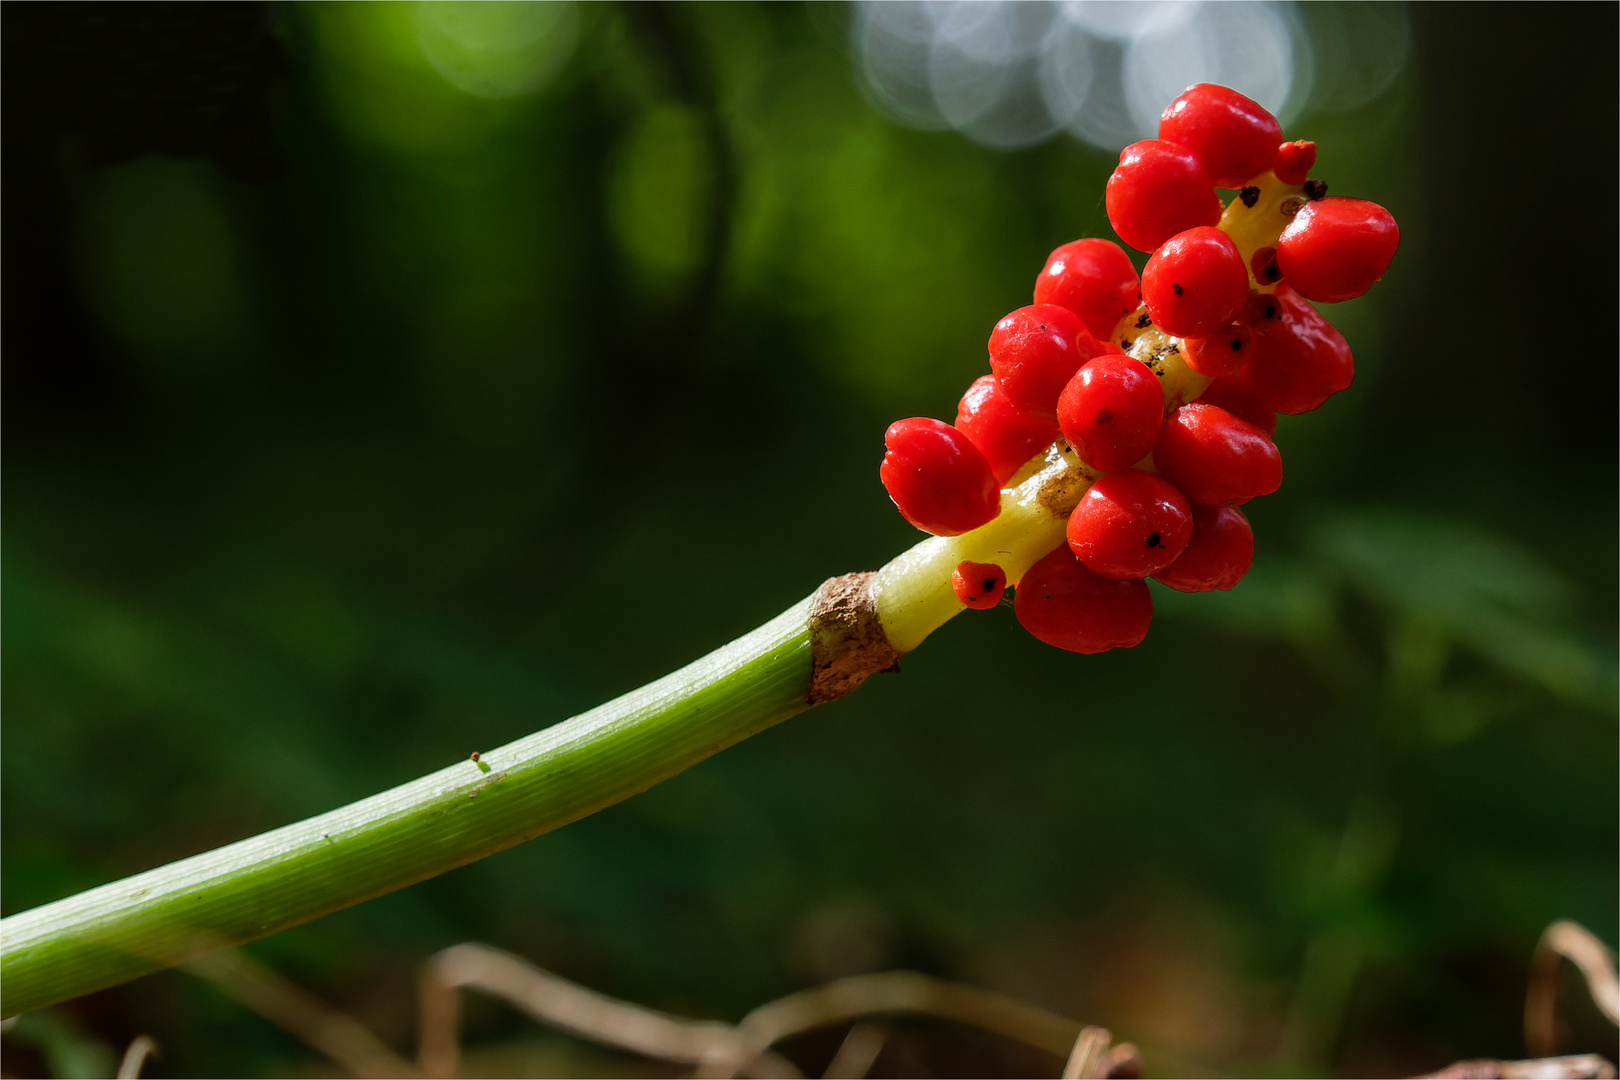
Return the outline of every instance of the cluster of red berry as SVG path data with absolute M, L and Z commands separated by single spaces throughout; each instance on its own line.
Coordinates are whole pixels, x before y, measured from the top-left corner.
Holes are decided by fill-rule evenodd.
M 1316 158 L 1313 142 L 1282 142 L 1279 122 L 1257 103 L 1225 87 L 1200 83 L 1176 99 L 1161 117 L 1159 137 L 1127 146 L 1106 188 L 1109 222 L 1125 243 L 1151 254 L 1141 275 L 1121 247 L 1103 239 L 1080 239 L 1054 250 L 1036 283 L 1033 303 L 1002 318 L 989 338 L 990 374 L 977 379 L 963 397 L 954 426 L 928 418 L 901 419 L 888 428 L 881 480 L 906 519 L 926 532 L 950 537 L 977 529 L 998 517 L 1002 487 L 1030 473 L 1053 453 L 1077 457 L 1087 488 L 1067 520 L 1067 542 L 1038 561 L 1018 580 L 1014 605 L 1018 620 L 1040 640 L 1082 654 L 1137 644 L 1146 634 L 1153 610 L 1146 576 L 1184 592 L 1230 589 L 1246 573 L 1253 555 L 1253 532 L 1238 506 L 1281 485 L 1281 460 L 1272 436 L 1276 414 L 1309 412 L 1352 381 L 1353 362 L 1347 343 L 1309 301 L 1337 302 L 1361 295 L 1384 273 L 1399 243 L 1396 222 L 1384 208 L 1362 200 L 1326 197 L 1326 184 L 1306 178 Z M 997 605 L 1008 582 L 1000 565 L 963 561 L 952 578 L 957 598 L 969 608 Z M 1215 188 L 1237 192 L 1225 206 Z

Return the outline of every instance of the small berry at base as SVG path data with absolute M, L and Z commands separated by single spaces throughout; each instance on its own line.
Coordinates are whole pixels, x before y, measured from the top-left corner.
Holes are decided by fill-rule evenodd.
M 1139 644 L 1147 634 L 1152 618 L 1152 598 L 1144 580 L 1116 580 L 1103 577 L 1085 568 L 1065 544 L 1044 557 L 1026 572 L 1015 591 L 1014 610 L 1019 621 L 1035 638 L 1066 651 L 1088 654 Z
M 1283 477 L 1280 454 L 1269 436 L 1261 429 L 1216 406 L 1199 401 L 1176 409 L 1166 420 L 1154 450 L 1154 463 L 1161 476 L 1181 491 L 1191 503 L 1209 506 L 1233 505 L 1276 491 Z
M 1133 469 L 1102 476 L 1084 494 L 1069 519 L 1065 535 L 1072 553 L 1093 572 L 1114 579 L 1143 578 L 1171 564 L 1182 554 L 1194 528 L 1188 501 L 1171 483 L 1149 473 Z
M 1058 397 L 1077 369 L 1102 349 L 1078 315 L 1064 307 L 1048 304 L 1027 306 L 1010 313 L 998 322 L 988 342 L 990 366 L 1008 401 L 1017 409 L 1046 421 L 1055 422 Z
M 998 484 L 1004 484 L 1033 456 L 1056 439 L 1059 433 L 1056 425 L 1039 419 L 1015 408 L 1007 399 L 993 375 L 984 375 L 974 382 L 960 400 L 955 427 L 968 436 L 987 459 Z
M 1214 186 L 1235 189 L 1273 165 L 1282 131 L 1278 121 L 1257 102 L 1225 86 L 1206 83 L 1194 85 L 1173 101 L 1160 117 L 1159 138 L 1185 147 L 1199 159 Z
M 1055 304 L 1069 309 L 1080 317 L 1095 338 L 1106 340 L 1119 320 L 1136 308 L 1140 285 L 1139 277 L 1129 258 L 1118 245 L 1103 239 L 1089 238 L 1074 241 L 1053 250 L 1035 285 L 1033 300 L 1036 305 Z
M 1126 468 L 1141 460 L 1153 447 L 1164 415 L 1164 392 L 1158 379 L 1143 362 L 1121 355 L 1103 355 L 1088 361 L 1069 381 L 1058 401 L 1058 420 L 1064 435 L 1086 463 L 1107 472 Z
M 1234 507 L 1214 507 L 1194 506 L 1192 512 L 1193 524 L 1191 540 L 1179 558 L 1152 576 L 1161 583 L 1182 592 L 1201 592 L 1231 589 L 1244 575 L 1252 563 L 1254 544 L 1252 529 L 1244 515 Z
M 1145 252 L 1152 252 L 1171 237 L 1192 227 L 1217 225 L 1224 208 L 1199 160 L 1186 148 L 1160 140 L 1145 140 L 1126 147 L 1106 187 L 1105 204 L 1111 226 L 1126 243 Z
M 1187 230 L 1167 240 L 1149 260 L 1142 275 L 1142 297 L 1154 324 L 1166 333 L 1178 337 L 1205 337 L 1240 312 L 1249 295 L 1249 279 L 1241 254 L 1232 239 L 1220 229 L 1206 226 Z
M 1293 218 L 1277 240 L 1278 265 L 1294 289 L 1307 299 L 1323 302 L 1339 302 L 1363 295 L 1386 271 L 1399 245 L 1399 229 L 1392 215 L 1376 203 L 1353 198 L 1331 197 L 1306 204 Z
M 966 435 L 942 422 L 929 418 L 910 418 L 894 422 L 885 434 L 886 453 L 880 469 L 881 482 L 904 517 L 918 528 L 935 535 L 957 535 L 985 525 L 999 514 L 1000 492 L 987 460 Z
M 954 569 L 951 577 L 953 589 L 958 600 L 970 609 L 985 610 L 995 607 L 1003 597 L 1006 586 L 1006 574 L 999 565 L 964 561 Z

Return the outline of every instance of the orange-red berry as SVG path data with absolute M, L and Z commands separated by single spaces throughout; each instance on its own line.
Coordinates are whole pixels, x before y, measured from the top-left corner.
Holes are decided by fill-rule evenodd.
M 1086 569 L 1065 544 L 1040 560 L 1026 572 L 1015 591 L 1014 610 L 1019 622 L 1039 640 L 1067 651 L 1090 654 L 1138 644 L 1146 635 L 1152 619 L 1152 598 L 1144 580 L 1112 580 Z
M 1200 592 L 1231 589 L 1244 575 L 1252 563 L 1254 544 L 1252 529 L 1244 515 L 1235 507 L 1193 506 L 1192 511 L 1192 536 L 1185 549 L 1175 561 L 1151 576 L 1161 583 L 1182 592 Z
M 1293 288 L 1303 297 L 1320 302 L 1339 302 L 1363 295 L 1386 271 L 1399 244 L 1399 230 L 1394 218 L 1383 206 L 1361 199 L 1329 197 L 1305 204 L 1284 229 L 1277 243 L 1278 265 Z
M 958 600 L 970 609 L 985 610 L 995 607 L 1003 597 L 1006 586 L 1006 576 L 1004 570 L 997 564 L 962 561 L 954 570 L 951 578 L 953 589 Z
M 1145 577 L 1171 564 L 1182 554 L 1194 528 L 1188 501 L 1172 484 L 1157 476 L 1131 468 L 1099 478 L 1084 494 L 1068 520 L 1066 536 L 1071 551 L 1093 572 L 1109 578 L 1128 579 Z
M 966 435 L 941 421 L 928 418 L 910 418 L 894 422 L 885 434 L 886 453 L 880 469 L 881 482 L 904 517 L 915 526 L 934 535 L 958 535 L 990 522 L 999 512 L 999 487 L 984 456 Z
M 1269 112 L 1253 100 L 1225 86 L 1205 83 L 1191 86 L 1162 113 L 1158 138 L 1184 146 L 1199 159 L 1213 184 L 1223 188 L 1237 188 L 1272 166 L 1281 136 L 1280 124 Z
M 1223 208 L 1212 183 L 1195 154 L 1180 145 L 1162 140 L 1145 140 L 1126 147 L 1106 187 L 1105 203 L 1110 224 L 1128 245 L 1150 253 L 1175 234 L 1199 226 L 1214 226 L 1220 219 Z
M 1035 285 L 1033 300 L 1036 305 L 1055 304 L 1065 307 L 1079 315 L 1093 336 L 1102 341 L 1109 338 L 1120 319 L 1137 308 L 1141 282 L 1131 260 L 1119 246 L 1105 239 L 1087 238 L 1065 244 L 1052 252 Z
M 1181 491 L 1192 504 L 1213 506 L 1238 504 L 1275 491 L 1281 484 L 1282 468 L 1279 451 L 1266 432 L 1219 407 L 1203 402 L 1195 402 L 1175 410 L 1166 420 L 1154 449 L 1154 463 L 1161 476 Z

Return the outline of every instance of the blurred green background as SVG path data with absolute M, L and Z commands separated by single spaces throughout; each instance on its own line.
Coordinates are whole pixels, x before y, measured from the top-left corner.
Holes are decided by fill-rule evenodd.
M 1108 229 L 1100 195 L 1115 157 L 1064 133 L 1014 151 L 903 124 L 875 106 L 851 57 L 852 8 L 828 5 L 5 5 L 4 20 L 3 910 L 8 914 L 342 804 L 547 725 L 657 677 L 752 627 L 837 573 L 876 567 L 916 539 L 877 484 L 883 428 L 900 415 L 952 416 L 996 318 L 1023 303 L 1049 249 Z M 904 966 L 1006 992 L 1137 1041 L 1150 1073 L 1407 1075 L 1468 1056 L 1517 1056 L 1527 961 L 1542 927 L 1565 916 L 1617 940 L 1616 127 L 1615 6 L 1430 5 L 1394 9 L 1411 37 L 1383 92 L 1350 107 L 1307 101 L 1286 132 L 1320 142 L 1319 177 L 1393 210 L 1405 242 L 1381 286 L 1328 312 L 1357 351 L 1357 385 L 1316 413 L 1281 421 L 1286 485 L 1252 507 L 1258 559 L 1235 593 L 1188 597 L 1157 590 L 1155 629 L 1138 649 L 1085 658 L 1040 646 L 1004 608 L 955 620 L 891 677 L 747 742 L 634 800 L 496 857 L 250 947 L 253 955 L 409 1048 L 415 965 L 456 941 L 488 941 L 604 992 L 686 1015 L 734 1020 L 767 998 L 844 974 Z M 147 1075 L 319 1075 L 315 1054 L 199 981 L 171 971 L 51 1011 L 8 1035 L 5 1071 L 95 1074 L 95 1054 L 146 1032 L 164 1047 Z M 638 1070 L 487 1004 L 468 1012 L 469 1072 Z M 879 1075 L 968 1075 L 1060 1069 L 991 1039 L 915 1024 L 890 1040 Z M 1571 986 L 1563 1050 L 1615 1053 L 1615 1034 Z M 1369 9 L 1321 4 L 1288 14 L 1321 38 Z M 786 1047 L 814 1075 L 838 1043 L 833 1036 Z

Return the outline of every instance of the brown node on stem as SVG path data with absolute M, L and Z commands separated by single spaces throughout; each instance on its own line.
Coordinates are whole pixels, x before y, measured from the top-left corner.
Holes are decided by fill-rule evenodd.
M 869 588 L 875 573 L 861 572 L 834 577 L 824 582 L 812 599 L 810 618 L 813 672 L 807 699 L 811 706 L 834 700 L 854 690 L 871 674 L 882 671 L 897 671 L 901 652 L 889 644 Z

